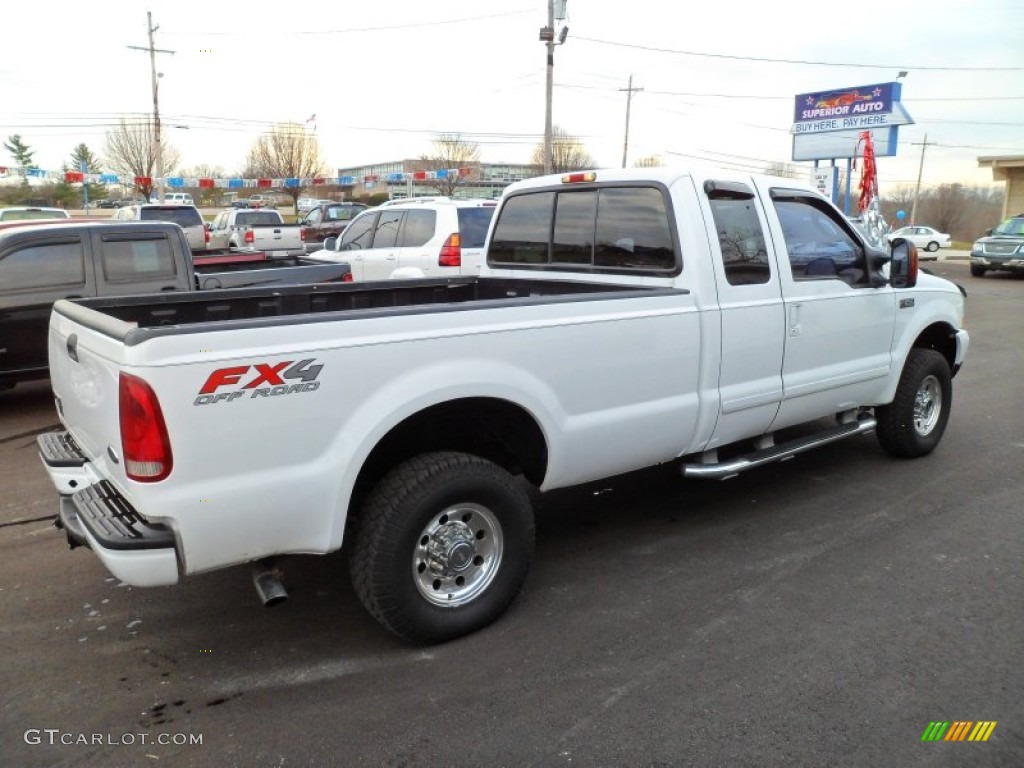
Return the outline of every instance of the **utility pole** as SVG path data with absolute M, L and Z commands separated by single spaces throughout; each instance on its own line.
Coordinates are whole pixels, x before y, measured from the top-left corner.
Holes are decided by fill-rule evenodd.
M 924 139 L 920 144 L 922 146 L 920 164 L 910 217 L 910 226 L 914 226 L 916 221 L 916 213 L 918 202 L 923 169 L 924 157 L 926 148 L 930 145 L 927 139 L 927 134 L 925 134 Z M 935 145 L 934 141 L 931 145 Z
M 552 143 L 553 137 L 552 114 L 554 54 L 555 45 L 564 44 L 568 31 L 568 26 L 562 27 L 557 42 L 555 41 L 554 26 L 556 18 L 555 3 L 559 4 L 558 18 L 559 22 L 565 19 L 565 8 L 568 0 L 547 0 L 547 25 L 540 30 L 540 40 L 546 43 L 546 97 L 545 120 L 544 149 L 544 174 L 550 174 L 552 170 Z
M 147 11 L 148 47 L 126 46 L 130 49 L 148 51 L 151 59 L 151 73 L 153 108 L 153 152 L 155 153 L 156 177 L 155 181 L 157 186 L 158 202 L 162 204 L 165 200 L 165 194 L 161 138 L 161 129 L 158 98 L 158 77 L 163 76 L 156 72 L 155 53 L 165 53 L 173 55 L 174 51 L 162 49 L 155 49 L 153 35 L 160 28 L 152 26 L 152 13 Z
M 548 0 L 547 25 L 541 33 L 542 40 L 546 38 L 546 100 L 544 146 L 544 174 L 550 174 L 552 170 L 552 110 L 553 88 L 554 48 L 554 0 Z
M 622 168 L 626 168 L 627 163 L 628 141 L 629 135 L 630 113 L 631 98 L 633 93 L 645 90 L 641 87 L 634 88 L 632 85 L 632 73 L 629 78 L 628 88 L 618 90 L 627 92 L 627 99 L 625 123 L 625 133 L 622 163 Z

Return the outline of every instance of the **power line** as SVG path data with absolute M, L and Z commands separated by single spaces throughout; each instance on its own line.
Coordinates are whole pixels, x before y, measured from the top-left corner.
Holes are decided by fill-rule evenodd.
M 345 29 L 281 31 L 275 28 L 271 34 L 275 37 L 296 35 L 305 36 L 316 36 L 385 31 L 456 24 L 533 13 L 533 8 L 481 16 L 432 21 L 428 21 L 382 26 Z M 249 39 L 253 37 L 252 31 L 226 31 L 224 32 L 192 32 L 164 33 L 169 36 L 182 37 L 245 37 Z
M 749 99 L 764 100 L 793 100 L 795 95 L 734 94 L 720 93 L 647 90 L 645 92 L 651 95 L 678 96 L 705 98 Z M 971 96 L 967 97 L 951 97 L 919 98 L 907 99 L 908 103 L 925 102 L 989 101 L 1001 101 L 1024 100 L 1024 96 Z M 573 89 L 611 91 L 622 90 L 608 86 L 556 83 L 556 87 Z
M 989 72 L 998 71 L 1003 72 L 1024 71 L 1024 67 L 965 67 L 933 66 L 910 64 L 873 64 L 784 59 L 689 51 L 603 40 L 576 35 L 574 39 L 598 44 L 654 52 L 705 58 L 751 61 L 767 63 L 863 68 L 874 69 L 906 69 L 934 71 L 968 71 Z

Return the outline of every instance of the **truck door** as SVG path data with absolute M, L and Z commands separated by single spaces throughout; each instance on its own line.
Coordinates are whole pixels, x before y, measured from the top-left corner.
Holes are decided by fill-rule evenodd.
M 0 254 L 0 373 L 47 368 L 47 331 L 53 303 L 58 299 L 96 296 L 96 288 L 88 255 L 88 241 L 78 234 L 61 234 L 18 241 Z
M 218 214 L 211 225 L 209 247 L 212 250 L 220 250 L 227 249 L 229 245 L 230 230 L 228 227 L 230 212 L 225 211 Z
M 103 296 L 144 294 L 192 289 L 182 255 L 189 253 L 183 237 L 175 243 L 170 240 L 176 233 L 164 230 L 103 233 L 99 227 L 92 235 L 93 255 L 98 295 Z M 175 244 L 178 245 L 179 257 L 175 258 Z
M 375 211 L 358 216 L 346 229 L 339 240 L 336 252 L 342 254 L 341 258 L 350 264 L 353 281 L 360 282 L 368 279 L 365 275 L 366 254 L 370 252 L 377 219 L 379 214 Z
M 758 205 L 753 187 L 741 181 L 710 180 L 704 183 L 704 194 L 701 204 L 709 207 L 716 237 L 710 238 L 721 324 L 720 409 L 715 429 L 707 448 L 723 445 L 749 435 L 767 431 L 776 416 L 783 393 L 782 369 L 785 335 L 784 323 L 785 317 L 778 268 L 769 254 L 766 239 L 767 226 L 763 209 Z
M 895 297 L 891 287 L 872 280 L 867 251 L 848 221 L 833 205 L 816 193 L 768 186 L 767 182 L 761 192 L 766 206 L 780 272 L 786 312 L 786 336 L 783 372 L 784 399 L 772 428 L 777 429 L 819 417 L 824 413 L 839 412 L 877 401 L 886 385 L 892 367 L 891 349 L 896 313 Z
M 404 215 L 403 211 L 385 210 L 381 211 L 375 226 L 371 248 L 363 252 L 364 260 L 363 267 L 365 280 L 383 280 L 388 279 L 398 266 L 398 234 Z

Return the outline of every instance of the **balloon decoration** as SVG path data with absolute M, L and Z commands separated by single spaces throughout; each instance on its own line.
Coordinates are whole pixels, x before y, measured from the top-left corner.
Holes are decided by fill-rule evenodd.
M 863 143 L 861 178 L 859 187 L 860 197 L 858 202 L 862 225 L 871 244 L 878 248 L 888 248 L 886 235 L 890 230 L 881 213 L 878 192 L 877 172 L 874 149 L 870 130 L 859 133 L 860 139 L 855 150 L 860 150 Z

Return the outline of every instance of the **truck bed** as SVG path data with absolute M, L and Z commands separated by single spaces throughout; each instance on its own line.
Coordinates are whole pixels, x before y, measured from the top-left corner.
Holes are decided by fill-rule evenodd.
M 197 332 L 211 329 L 208 324 L 216 323 L 216 330 L 225 330 L 225 322 L 233 328 L 267 324 L 267 319 L 309 316 L 306 321 L 315 322 L 378 314 L 412 314 L 427 311 L 447 311 L 527 304 L 617 299 L 642 295 L 651 296 L 688 292 L 682 289 L 627 286 L 603 283 L 522 279 L 468 277 L 383 281 L 375 283 L 340 283 L 221 290 L 214 293 L 181 294 L 171 293 L 142 296 L 57 301 L 54 310 L 92 329 L 131 344 L 166 333 Z

